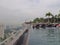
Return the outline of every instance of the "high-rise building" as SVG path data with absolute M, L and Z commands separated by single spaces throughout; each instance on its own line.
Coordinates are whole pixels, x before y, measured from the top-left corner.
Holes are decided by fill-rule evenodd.
M 1 24 L 0 27 L 0 37 L 3 38 L 4 38 L 4 28 L 5 30 L 4 25 Z

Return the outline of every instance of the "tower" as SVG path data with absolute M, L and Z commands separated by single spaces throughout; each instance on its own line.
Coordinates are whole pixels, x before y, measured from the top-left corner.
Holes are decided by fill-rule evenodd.
M 0 37 L 3 38 L 4 38 L 4 25 L 1 24 L 0 27 Z

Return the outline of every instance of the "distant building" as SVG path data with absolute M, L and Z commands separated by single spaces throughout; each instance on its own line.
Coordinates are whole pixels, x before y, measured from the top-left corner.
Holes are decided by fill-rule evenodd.
M 3 38 L 4 38 L 4 28 L 5 30 L 4 25 L 1 24 L 0 27 L 0 37 Z

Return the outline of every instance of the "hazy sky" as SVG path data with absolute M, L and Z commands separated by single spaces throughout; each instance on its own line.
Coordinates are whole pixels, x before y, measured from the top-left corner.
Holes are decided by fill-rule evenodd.
M 4 22 L 5 23 L 19 23 L 24 21 L 25 19 L 26 21 L 29 20 L 34 19 L 36 17 L 44 17 L 46 12 L 50 11 L 54 14 L 57 14 L 59 12 L 60 8 L 60 0 L 0 0 L 0 23 Z

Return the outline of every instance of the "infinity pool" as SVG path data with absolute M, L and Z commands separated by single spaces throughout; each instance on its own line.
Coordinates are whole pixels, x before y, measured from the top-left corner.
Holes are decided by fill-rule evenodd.
M 60 45 L 60 29 L 56 28 L 49 28 L 45 29 L 33 29 L 35 30 L 31 29 L 30 39 L 29 44 L 30 45 Z

